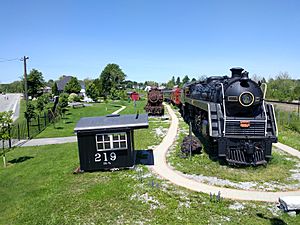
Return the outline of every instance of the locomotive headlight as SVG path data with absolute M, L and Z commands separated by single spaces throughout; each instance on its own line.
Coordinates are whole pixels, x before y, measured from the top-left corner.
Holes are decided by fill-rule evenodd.
M 239 97 L 239 101 L 241 105 L 247 107 L 252 105 L 254 101 L 254 97 L 252 93 L 250 92 L 243 92 Z

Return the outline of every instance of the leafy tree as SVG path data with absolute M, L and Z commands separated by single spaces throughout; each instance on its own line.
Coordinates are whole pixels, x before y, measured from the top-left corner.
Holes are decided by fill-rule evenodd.
M 52 93 L 54 96 L 58 96 L 59 92 L 58 91 L 58 87 L 56 82 L 55 81 L 52 87 Z
M 294 91 L 295 99 L 300 100 L 300 85 L 299 85 L 295 87 Z
M 195 82 L 197 80 L 194 78 L 192 78 L 191 82 Z
M 158 87 L 158 83 L 154 81 L 145 81 L 145 84 L 143 85 L 148 86 L 154 86 Z
M 170 80 L 166 83 L 166 87 L 169 89 L 171 89 L 175 86 L 176 82 L 175 84 L 175 78 L 176 77 L 172 76 L 171 80 Z
M 189 77 L 188 77 L 186 74 L 182 80 L 183 85 L 184 84 L 190 81 Z
M 49 108 L 50 106 L 49 107 L 50 100 L 49 102 L 50 96 L 50 94 L 44 94 L 42 95 L 37 98 L 36 105 L 36 109 L 40 112 L 44 111 L 44 110 Z
M 5 84 L 0 84 L 0 92 L 17 93 L 23 93 L 24 91 L 24 84 L 23 80 L 19 80 L 21 81 L 15 81 L 11 83 Z
M 88 85 L 86 89 L 86 93 L 88 97 L 89 97 L 95 102 L 97 102 L 99 95 L 99 91 L 94 83 L 92 83 Z
M 81 86 L 77 78 L 76 77 L 72 77 L 68 83 L 66 85 L 64 89 L 65 92 L 69 94 L 74 93 L 78 94 L 78 92 L 79 94 L 81 90 Z
M 63 94 L 60 94 L 59 99 L 58 108 L 60 112 L 64 115 L 67 110 L 68 104 L 68 99 L 69 95 L 65 93 L 61 93 Z
M 36 117 L 35 107 L 33 103 L 30 101 L 29 101 L 27 105 L 27 108 L 25 112 L 24 111 L 24 115 L 28 122 L 29 122 L 34 118 Z
M 180 86 L 181 84 L 180 77 L 177 77 L 176 81 L 176 85 Z
M 43 95 L 37 98 L 36 107 L 39 112 L 42 112 L 45 106 L 45 103 Z
M 45 82 L 43 76 L 42 72 L 39 71 L 35 69 L 32 69 L 29 74 L 27 78 L 28 94 L 29 96 L 36 97 L 42 93 L 41 88 L 44 87 Z
M 293 91 L 295 87 L 295 83 L 290 77 L 286 71 L 285 73 L 281 73 L 277 75 L 275 79 L 270 79 L 268 83 L 268 85 L 267 98 L 276 99 L 283 101 L 292 100 L 293 100 L 294 96 Z
M 94 82 L 94 80 L 89 78 L 85 78 L 83 81 L 85 86 L 86 87 L 92 83 Z
M 126 100 L 127 98 L 127 96 L 126 91 L 125 91 L 121 89 L 112 88 L 111 93 L 109 97 L 111 98 L 109 99 L 115 100 L 119 100 L 121 99 Z
M 6 157 L 5 155 L 7 150 L 4 149 L 4 141 L 9 139 L 10 137 L 10 135 L 9 130 L 12 123 L 13 122 L 11 116 L 12 118 L 12 111 L 8 111 L 3 112 L 0 112 L 0 139 L 2 142 L 2 149 L 1 154 L 3 157 L 4 168 L 5 166 L 6 168 Z
M 105 98 L 109 95 L 111 94 L 111 90 L 114 88 L 116 89 L 120 87 L 122 82 L 125 80 L 126 76 L 125 74 L 117 64 L 108 64 L 101 73 L 100 78 L 100 85 L 101 95 Z
M 52 79 L 50 79 L 44 84 L 50 87 L 52 87 L 54 84 L 54 80 Z

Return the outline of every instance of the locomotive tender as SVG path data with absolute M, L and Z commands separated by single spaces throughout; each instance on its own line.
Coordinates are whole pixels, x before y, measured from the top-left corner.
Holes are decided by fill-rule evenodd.
M 248 77 L 248 73 L 241 68 L 231 68 L 232 77 L 224 76 L 218 76 L 210 77 L 204 80 L 185 84 L 181 94 L 182 113 L 185 120 L 191 123 L 193 131 L 200 134 L 208 140 L 211 146 L 211 150 L 220 158 L 226 159 L 229 164 L 240 165 L 255 165 L 264 164 L 271 158 L 272 144 L 276 142 L 278 133 L 275 115 L 273 105 L 264 102 L 267 87 L 266 84 L 257 83 Z

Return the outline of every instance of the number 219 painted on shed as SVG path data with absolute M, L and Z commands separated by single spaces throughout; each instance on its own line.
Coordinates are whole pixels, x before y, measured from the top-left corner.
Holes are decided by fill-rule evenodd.
M 102 158 L 104 162 L 111 161 L 115 161 L 117 157 L 116 153 L 114 152 L 112 152 L 109 154 L 109 159 L 107 155 L 108 155 L 106 152 L 105 152 L 102 153 L 103 155 L 103 157 L 102 157 L 101 153 L 96 153 L 95 156 L 95 162 L 101 162 L 102 160 Z

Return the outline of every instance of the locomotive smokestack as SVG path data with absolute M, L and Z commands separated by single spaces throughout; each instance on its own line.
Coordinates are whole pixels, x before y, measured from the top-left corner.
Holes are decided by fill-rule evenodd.
M 242 75 L 242 72 L 244 69 L 240 67 L 235 67 L 230 69 L 232 73 L 232 78 L 238 77 L 239 79 Z

